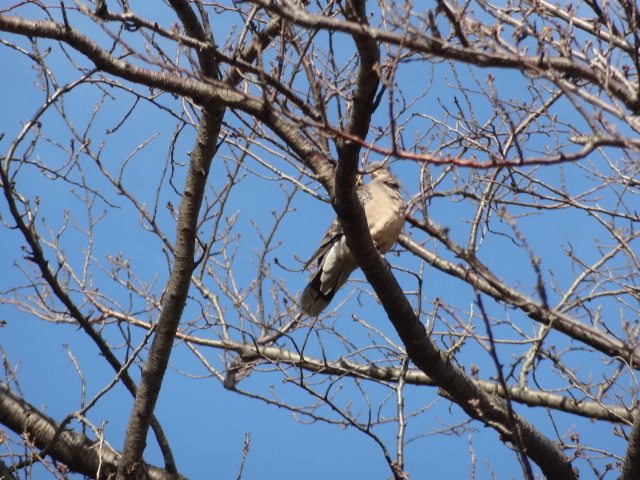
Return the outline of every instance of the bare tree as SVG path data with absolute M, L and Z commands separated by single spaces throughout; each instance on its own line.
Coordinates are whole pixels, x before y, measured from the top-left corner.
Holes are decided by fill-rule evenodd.
M 5 378 L 0 388 L 0 422 L 4 427 L 0 478 L 31 478 L 37 464 L 55 478 L 182 478 L 183 472 L 155 409 L 173 354 L 198 360 L 200 370 L 173 366 L 207 393 L 211 380 L 260 403 L 289 410 L 301 422 L 324 422 L 360 432 L 362 441 L 372 441 L 390 468 L 380 476 L 427 478 L 428 463 L 408 447 L 418 442 L 427 446 L 446 435 L 465 436 L 470 444 L 455 456 L 468 458 L 470 479 L 492 474 L 504 457 L 512 458 L 512 477 L 640 479 L 640 417 L 637 410 L 640 274 L 637 194 L 640 190 L 640 9 L 631 1 L 556 3 L 532 0 L 495 5 L 484 0 L 454 3 L 257 0 L 215 2 L 176 0 L 131 6 L 128 1 L 20 2 L 0 10 L 6 106 L 2 127 L 2 282 L 0 288 L 3 329 L 10 332 L 23 317 L 81 330 L 112 374 L 89 387 L 96 365 L 67 352 L 83 384 L 81 397 L 58 419 L 29 399 L 22 386 L 39 380 L 19 375 L 19 359 L 4 353 Z M 335 213 L 361 270 L 319 319 L 302 315 L 297 299 L 307 277 L 302 268 Z M 405 232 L 385 261 L 377 252 L 355 189 L 370 160 L 383 160 L 402 180 L 407 202 Z M 129 418 L 121 451 L 105 434 L 99 409 L 125 387 L 133 405 L 109 413 Z M 149 430 L 164 459 L 160 466 L 143 461 Z M 495 458 L 477 453 L 477 438 L 495 446 Z

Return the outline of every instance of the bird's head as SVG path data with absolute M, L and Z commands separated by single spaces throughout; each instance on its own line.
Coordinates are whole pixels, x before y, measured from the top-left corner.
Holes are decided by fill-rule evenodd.
M 366 170 L 371 176 L 372 180 L 380 181 L 392 188 L 400 189 L 401 185 L 397 178 L 392 174 L 386 165 L 381 162 L 372 162 L 367 165 Z

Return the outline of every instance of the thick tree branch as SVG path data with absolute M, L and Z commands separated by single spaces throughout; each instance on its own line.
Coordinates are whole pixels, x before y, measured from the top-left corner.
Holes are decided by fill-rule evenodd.
M 165 291 L 162 313 L 158 319 L 156 331 L 142 374 L 141 380 L 127 428 L 123 452 L 117 473 L 117 479 L 138 478 L 146 443 L 147 433 L 167 367 L 175 336 L 186 302 L 190 284 L 190 278 L 196 263 L 194 258 L 198 218 L 211 162 L 216 150 L 220 130 L 224 113 L 224 107 L 219 106 L 204 111 L 200 121 L 195 147 L 192 152 L 177 223 L 177 234 L 173 269 Z M 183 0 L 171 0 L 171 4 L 189 35 L 207 44 L 206 48 L 197 50 L 202 73 L 210 81 L 218 81 L 218 64 L 215 60 L 215 46 L 208 29 L 199 22 L 191 6 Z
M 522 445 L 524 449 L 523 453 L 535 461 L 548 478 L 567 480 L 576 477 L 566 456 L 548 439 L 522 418 L 516 415 L 494 397 L 479 389 L 471 379 L 431 342 L 422 323 L 418 319 L 390 270 L 377 251 L 372 241 L 363 209 L 357 197 L 355 183 L 357 172 L 357 159 L 351 147 L 340 156 L 336 174 L 336 192 L 334 206 L 350 247 L 358 264 L 371 284 L 406 348 L 408 356 L 418 368 L 424 372 L 472 417 L 495 429 L 503 438 L 518 447 Z M 360 107 L 362 113 L 366 107 L 367 98 L 362 98 Z M 361 25 L 362 30 L 353 33 L 355 39 L 367 26 Z M 368 97 L 369 105 L 373 105 L 373 94 Z M 368 44 L 377 37 L 371 35 Z
M 165 290 L 162 312 L 157 322 L 156 332 L 143 370 L 140 384 L 129 422 L 121 461 L 118 471 L 118 478 L 124 479 L 137 477 L 136 471 L 141 464 L 142 455 L 146 446 L 146 437 L 149 424 L 160 390 L 177 330 L 187 298 L 193 271 L 196 265 L 195 253 L 198 219 L 211 162 L 215 152 L 222 120 L 223 110 L 218 110 L 215 115 L 206 111 L 202 116 L 194 150 L 192 151 L 178 218 L 176 244 L 174 252 L 174 263 L 170 279 Z
M 507 302 L 520 309 L 532 319 L 542 324 L 547 325 L 612 357 L 617 357 L 624 360 L 631 367 L 635 369 L 640 368 L 640 350 L 608 336 L 605 332 L 584 324 L 566 315 L 540 303 L 507 285 L 494 276 L 479 260 L 449 239 L 444 230 L 428 222 L 418 222 L 409 218 L 411 224 L 426 232 L 431 236 L 438 239 L 460 258 L 466 261 L 473 268 L 470 270 L 461 265 L 444 260 L 423 247 L 410 237 L 402 234 L 398 243 L 443 272 L 461 279 L 469 283 L 480 291 L 499 301 Z
M 359 66 L 355 88 L 352 99 L 353 107 L 345 131 L 349 135 L 362 140 L 366 139 L 374 109 L 374 101 L 380 82 L 380 50 L 377 41 L 372 37 L 356 32 L 351 32 L 358 52 Z M 364 0 L 350 0 L 345 3 L 344 14 L 348 20 L 356 22 L 364 27 L 369 26 Z M 337 144 L 339 161 L 357 161 L 357 156 L 362 148 L 360 144 L 338 136 Z
M 47 448 L 50 456 L 73 471 L 97 480 L 109 480 L 115 474 L 119 459 L 119 453 L 113 450 L 105 443 L 99 440 L 93 440 L 81 434 L 60 427 L 59 423 L 41 412 L 36 408 L 25 401 L 17 397 L 8 389 L 0 384 L 0 422 L 19 435 L 24 436 L 38 448 Z M 181 480 L 185 478 L 175 473 L 170 473 L 163 469 L 146 465 L 140 469 L 142 473 L 141 479 L 152 480 Z
M 180 20 L 188 35 L 205 44 L 206 48 L 200 48 L 196 50 L 198 57 L 201 72 L 205 78 L 218 80 L 218 62 L 216 58 L 214 40 L 211 35 L 210 29 L 206 23 L 205 19 L 199 20 L 189 2 L 185 0 L 169 0 L 170 4 Z
M 625 104 L 630 111 L 636 113 L 640 112 L 640 98 L 637 92 L 621 81 L 609 77 L 605 78 L 588 63 L 580 63 L 574 59 L 556 55 L 527 55 L 520 51 L 510 51 L 506 50 L 494 51 L 487 49 L 463 46 L 452 43 L 448 39 L 420 32 L 409 35 L 405 32 L 397 33 L 380 29 L 354 21 L 346 21 L 330 17 L 312 14 L 288 2 L 273 2 L 269 0 L 252 0 L 253 4 L 259 5 L 269 11 L 279 15 L 297 25 L 309 28 L 343 32 L 353 35 L 365 35 L 377 41 L 403 47 L 415 53 L 437 56 L 478 66 L 510 69 L 526 71 L 536 75 L 557 73 L 561 75 L 583 80 L 601 87 Z
M 0 460 L 0 480 L 17 480 L 17 478 L 9 468 L 4 462 Z
M 410 369 L 403 374 L 401 367 L 384 367 L 371 364 L 365 364 L 344 358 L 333 361 L 322 358 L 317 358 L 275 346 L 262 345 L 258 342 L 245 343 L 226 339 L 219 340 L 203 338 L 177 331 L 176 338 L 194 345 L 236 352 L 242 361 L 247 362 L 262 360 L 270 363 L 289 365 L 312 372 L 343 377 L 345 376 L 380 382 L 397 382 L 400 376 L 404 375 L 405 384 L 424 386 L 434 386 L 438 385 L 424 372 L 416 369 Z M 628 408 L 587 400 L 579 399 L 525 387 L 509 386 L 507 393 L 499 383 L 476 379 L 472 379 L 480 388 L 488 393 L 504 398 L 509 397 L 511 401 L 534 407 L 544 407 L 569 413 L 592 419 L 628 424 L 632 422 L 632 415 Z M 153 326 L 141 320 L 112 311 L 103 313 L 147 330 Z
M 30 20 L 12 16 L 0 15 L 0 30 L 21 35 L 54 39 L 64 42 L 84 55 L 101 70 L 129 81 L 191 98 L 199 104 L 222 104 L 242 110 L 248 113 L 260 115 L 263 110 L 263 103 L 259 100 L 243 93 L 237 91 L 227 85 L 211 80 L 204 82 L 197 80 L 190 80 L 160 71 L 150 70 L 116 58 L 109 52 L 103 49 L 95 42 L 73 28 L 67 28 L 63 25 L 54 22 Z
M 640 478 L 640 415 L 637 411 L 629 437 L 627 450 L 620 480 L 634 480 Z
M 355 166 L 350 173 L 340 163 L 337 170 L 336 187 L 336 209 L 350 248 L 367 279 L 374 289 L 388 316 L 405 346 L 408 356 L 417 367 L 424 372 L 441 388 L 471 417 L 495 429 L 504 441 L 509 441 L 515 446 L 523 446 L 523 453 L 536 463 L 547 478 L 561 480 L 578 479 L 569 460 L 558 447 L 523 418 L 511 411 L 497 398 L 483 391 L 428 338 L 424 325 L 418 319 L 387 264 L 377 251 L 372 241 L 363 209 L 358 200 L 354 183 L 350 187 L 343 177 L 355 178 Z

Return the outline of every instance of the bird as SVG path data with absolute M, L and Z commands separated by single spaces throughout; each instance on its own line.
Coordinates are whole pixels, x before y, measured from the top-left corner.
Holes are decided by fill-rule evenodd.
M 302 311 L 311 317 L 316 317 L 324 311 L 340 288 L 344 285 L 352 273 L 358 266 L 348 245 L 340 223 L 336 217 L 325 235 L 318 249 L 303 268 L 307 269 L 317 260 L 318 267 L 300 297 L 300 306 Z M 358 199 L 363 207 L 372 238 L 380 254 L 383 255 L 388 252 L 398 239 L 404 225 L 405 205 L 400 190 L 400 183 L 387 167 L 377 162 L 370 164 L 371 182 L 357 187 Z

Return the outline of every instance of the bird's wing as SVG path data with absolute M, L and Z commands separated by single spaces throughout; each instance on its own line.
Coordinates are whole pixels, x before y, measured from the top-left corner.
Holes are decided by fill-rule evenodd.
M 337 218 L 335 218 L 332 224 L 331 224 L 321 242 L 319 247 L 303 267 L 308 270 L 317 259 L 319 264 L 323 261 L 322 260 L 333 244 L 343 235 L 342 228 Z

